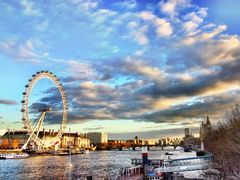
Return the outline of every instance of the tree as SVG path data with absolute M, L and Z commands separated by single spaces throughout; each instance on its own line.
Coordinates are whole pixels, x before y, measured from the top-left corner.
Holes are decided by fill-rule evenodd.
M 240 106 L 236 105 L 231 111 L 227 113 L 224 121 L 219 122 L 216 128 L 211 130 L 207 135 L 204 140 L 204 143 L 207 150 L 213 154 L 214 158 L 214 164 L 215 168 L 219 170 L 225 178 L 228 177 L 234 177 L 240 179 Z

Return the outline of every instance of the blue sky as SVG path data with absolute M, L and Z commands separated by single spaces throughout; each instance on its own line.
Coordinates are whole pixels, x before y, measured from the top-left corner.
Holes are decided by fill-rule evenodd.
M 1 84 L 0 93 L 0 128 L 21 128 L 21 95 L 24 90 L 24 86 L 33 73 L 43 69 L 53 71 L 62 81 L 66 91 L 70 106 L 69 119 L 69 126 L 75 131 L 102 131 L 110 133 L 112 138 L 129 138 L 134 134 L 138 135 L 143 138 L 158 138 L 166 136 L 177 136 L 182 133 L 184 127 L 190 127 L 197 133 L 200 122 L 209 114 L 213 124 L 223 118 L 226 111 L 239 101 L 238 95 L 240 90 L 239 82 L 240 54 L 239 24 L 240 4 L 238 0 L 179 0 L 145 1 L 141 0 L 117 1 L 78 0 L 60 1 L 35 1 L 25 0 L 15 1 L 0 1 L 0 7 L 3 11 L 0 15 L 0 45 L 1 73 L 0 80 Z M 56 91 L 52 91 L 50 96 L 44 93 L 38 97 L 38 103 L 47 103 L 43 101 L 45 96 L 49 96 L 49 104 L 56 102 Z M 49 120 L 50 127 L 58 128 L 55 120 Z

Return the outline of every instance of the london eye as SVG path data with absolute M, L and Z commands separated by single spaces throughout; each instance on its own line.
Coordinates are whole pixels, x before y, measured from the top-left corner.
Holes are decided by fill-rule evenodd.
M 39 149 L 48 149 L 54 145 L 58 144 L 66 126 L 68 114 L 67 110 L 68 110 L 67 100 L 63 86 L 57 76 L 51 72 L 47 71 L 40 71 L 32 75 L 32 76 L 28 81 L 28 83 L 25 87 L 25 91 L 23 92 L 22 107 L 21 111 L 22 113 L 22 120 L 24 124 L 24 128 L 26 129 L 29 136 L 28 140 L 26 142 L 21 148 L 25 150 L 30 143 L 37 147 Z M 52 121 L 55 117 L 51 116 L 47 123 L 46 119 L 47 115 L 54 111 L 51 102 L 46 106 L 39 107 L 37 111 L 33 112 L 31 108 L 31 95 L 33 88 L 37 86 L 41 80 L 50 80 L 53 86 L 55 86 L 51 88 L 58 92 L 59 96 L 59 102 L 56 104 L 61 104 L 60 109 L 58 109 L 58 118 L 59 120 L 57 125 L 55 122 L 55 127 L 57 127 L 57 132 L 53 134 L 51 139 L 43 138 L 45 137 L 40 137 L 40 132 L 44 130 L 43 125 Z M 43 93 L 47 91 L 42 91 Z M 34 116 L 31 114 L 35 114 Z M 53 92 L 50 93 L 53 94 Z

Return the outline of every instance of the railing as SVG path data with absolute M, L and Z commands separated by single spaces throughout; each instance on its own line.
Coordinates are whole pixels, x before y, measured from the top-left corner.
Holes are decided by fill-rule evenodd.
M 164 160 L 163 164 L 162 166 L 155 169 L 155 171 L 159 173 L 164 172 L 177 172 L 190 171 L 201 170 L 205 170 L 211 167 L 211 165 L 212 155 L 209 155 L 205 156 L 197 157 L 185 158 L 169 160 Z
M 188 171 L 203 170 L 208 169 L 211 165 L 212 155 L 206 155 L 208 156 L 192 157 L 187 158 L 171 159 L 164 160 L 162 159 L 155 159 L 149 160 L 149 161 L 148 165 L 153 166 L 157 166 L 159 167 L 155 168 L 155 172 L 159 173 L 168 172 L 179 172 Z M 141 165 L 142 163 L 142 159 L 131 159 L 133 165 Z
M 163 164 L 163 161 L 165 160 L 161 159 L 153 159 L 149 160 L 149 163 L 147 164 L 152 165 L 158 165 L 158 166 Z M 131 164 L 136 165 L 142 165 L 143 161 L 142 163 L 142 159 L 133 158 L 135 159 L 131 159 Z

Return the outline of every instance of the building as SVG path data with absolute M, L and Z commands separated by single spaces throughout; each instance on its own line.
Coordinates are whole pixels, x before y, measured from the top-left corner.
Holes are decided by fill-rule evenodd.
M 91 139 L 90 140 L 90 144 L 96 145 L 106 143 L 108 143 L 108 135 L 107 133 L 99 132 L 91 132 L 87 134 L 87 138 Z
M 88 147 L 90 147 L 90 139 L 86 138 L 86 135 L 85 134 L 73 133 L 64 133 L 61 139 L 60 147 L 63 148 L 72 147 L 80 149 Z
M 156 145 L 156 140 L 144 140 L 144 144 L 147 145 Z
M 26 130 L 16 130 L 18 131 L 12 130 L 7 130 L 0 138 L 0 148 L 3 149 L 20 149 L 25 143 L 28 140 L 29 136 Z
M 201 123 L 200 127 L 200 131 L 199 135 L 200 133 L 201 148 L 202 149 L 204 149 L 203 139 L 204 141 L 204 139 L 211 130 L 211 125 L 208 115 L 206 121 Z
M 182 139 L 180 138 L 163 138 L 158 140 L 158 145 L 163 146 L 161 147 L 168 146 L 174 146 L 181 145 L 182 141 Z
M 29 137 L 29 136 L 26 130 L 8 130 L 1 136 L 0 137 L 0 148 L 3 149 L 20 149 L 27 141 Z M 90 140 L 85 136 L 87 135 L 76 133 L 63 133 L 63 134 L 59 142 L 53 147 L 55 150 L 59 148 L 68 148 L 69 146 L 73 148 L 78 149 L 86 148 L 90 147 Z M 45 131 L 45 129 L 42 129 L 44 130 L 39 132 L 39 138 L 46 140 L 44 141 L 49 141 L 53 140 L 56 136 L 58 132 L 54 132 L 54 130 Z M 28 146 L 29 147 L 31 147 L 30 142 Z
M 204 139 L 211 130 L 211 124 L 209 118 L 209 116 L 207 116 L 207 118 L 205 122 L 203 121 L 200 126 L 200 138 L 203 139 Z
M 185 128 L 184 130 L 185 134 L 184 139 L 184 145 L 194 145 L 195 141 L 194 135 L 191 133 L 190 134 L 190 129 L 189 128 Z
M 184 133 L 185 131 L 185 137 L 190 136 L 190 129 L 189 128 L 185 128 Z

